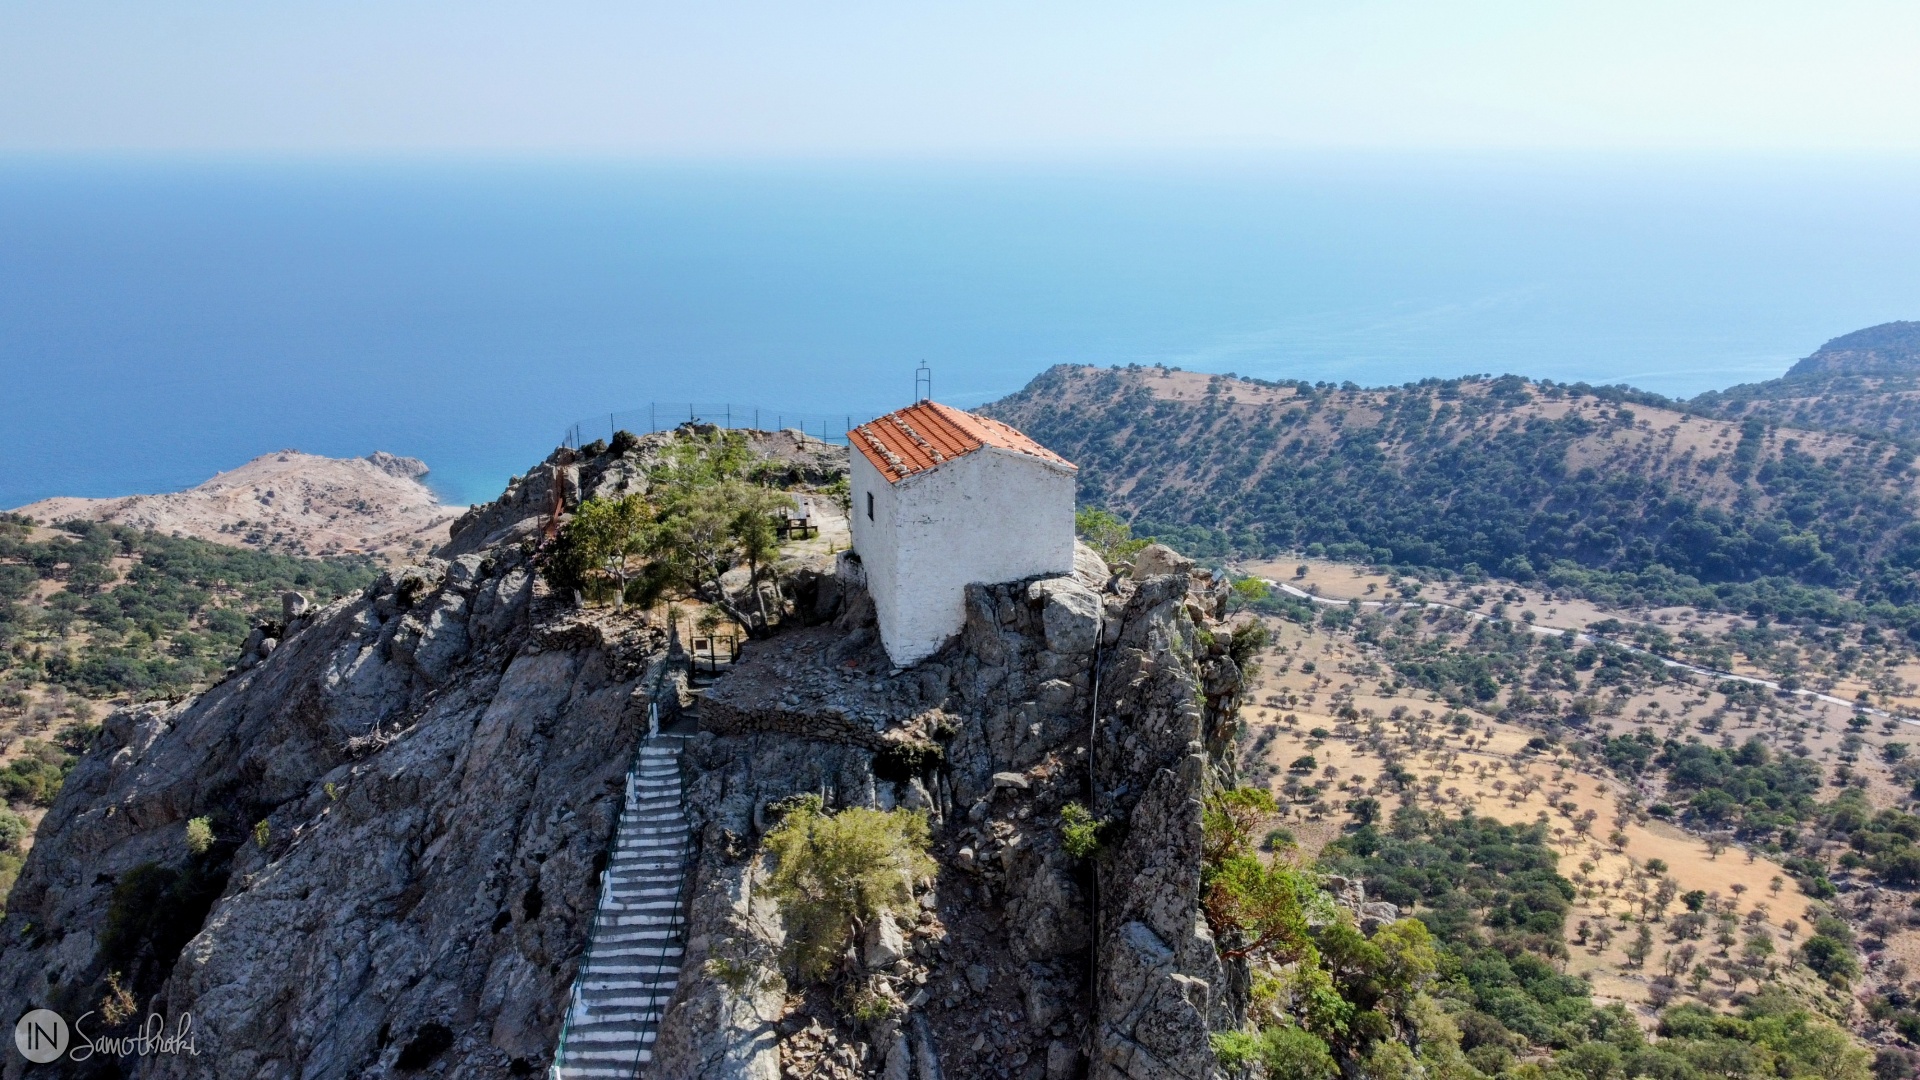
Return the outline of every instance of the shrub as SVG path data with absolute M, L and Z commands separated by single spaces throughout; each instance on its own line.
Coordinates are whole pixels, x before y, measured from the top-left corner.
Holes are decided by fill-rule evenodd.
M 1859 967 L 1850 944 L 1837 936 L 1822 932 L 1810 937 L 1801 947 L 1802 960 L 1810 968 L 1837 987 L 1846 988 L 1859 974 Z
M 23 743 L 24 756 L 0 768 L 0 792 L 10 804 L 51 807 L 75 759 L 52 744 L 30 739 Z
M 1255 855 L 1237 854 L 1203 870 L 1202 907 L 1223 959 L 1235 960 L 1253 956 L 1269 957 L 1283 964 L 1297 959 L 1310 949 L 1305 911 L 1318 900 L 1318 886 L 1310 877 L 1287 866 L 1266 866 Z
M 1255 620 L 1243 623 L 1233 630 L 1229 645 L 1229 655 L 1242 670 L 1250 674 L 1256 670 L 1255 656 L 1271 642 L 1271 634 L 1265 623 Z
M 1102 843 L 1103 823 L 1099 822 L 1086 807 L 1077 802 L 1068 802 L 1061 809 L 1061 835 L 1063 849 L 1070 855 L 1079 859 L 1091 858 L 1099 853 Z
M 1278 811 L 1278 804 L 1271 793 L 1261 788 L 1243 786 L 1219 791 L 1208 797 L 1203 812 L 1203 862 L 1216 865 L 1234 856 L 1251 854 L 1253 838 L 1261 826 Z
M 186 843 L 190 853 L 197 856 L 205 854 L 213 845 L 214 837 L 210 817 L 202 816 L 191 819 L 187 824 L 185 831 Z
M 1263 1066 L 1269 1080 L 1331 1080 L 1339 1075 L 1339 1069 L 1324 1041 L 1302 1028 L 1286 1025 L 1265 1028 L 1257 1034 L 1236 1031 L 1215 1034 L 1212 1038 L 1215 1053 L 1222 1063 L 1232 1067 L 1247 1067 L 1257 1063 Z
M 811 803 L 790 808 L 777 828 L 766 835 L 765 846 L 778 863 L 764 891 L 780 904 L 787 931 L 787 959 L 803 980 L 821 980 L 829 975 L 850 940 L 869 922 L 913 904 L 913 882 L 933 872 L 934 865 L 926 852 L 931 837 L 923 814 L 902 810 L 886 812 L 854 807 L 828 816 Z
M 4 809 L 0 809 L 0 854 L 12 854 L 18 851 L 20 843 L 32 831 L 24 818 Z

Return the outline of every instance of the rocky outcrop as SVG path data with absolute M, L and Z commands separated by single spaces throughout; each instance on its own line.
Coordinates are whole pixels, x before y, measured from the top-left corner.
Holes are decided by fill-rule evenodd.
M 664 436 L 558 453 L 459 522 L 437 558 L 387 571 L 364 595 L 317 609 L 291 594 L 226 680 L 195 700 L 115 713 L 44 822 L 0 930 L 0 1001 L 16 1015 L 33 1005 L 96 1014 L 125 986 L 139 1014 L 193 1015 L 198 1057 L 141 1059 L 129 1072 L 166 1077 L 518 1076 L 547 1069 L 592 922 L 626 772 L 656 704 L 668 720 L 684 698 L 669 635 L 638 612 L 587 612 L 546 593 L 535 571 L 552 518 L 587 497 L 641 490 Z M 693 854 L 681 975 L 653 1046 L 653 1078 L 1213 1078 L 1207 1032 L 1235 1024 L 1240 1006 L 1197 909 L 1201 799 L 1232 772 L 1224 751 L 1239 675 L 1216 637 L 1222 583 L 1176 560 L 1118 575 L 1084 548 L 1071 575 L 968 587 L 964 629 L 932 658 L 903 671 L 890 665 L 875 633 L 872 605 L 847 559 L 783 565 L 783 627 L 708 690 L 681 756 Z M 863 973 L 857 1000 L 787 982 L 780 914 L 761 893 L 769 872 L 758 840 L 800 793 L 830 805 L 920 809 L 932 825 L 936 866 L 907 908 L 864 928 L 848 962 Z M 1071 802 L 1102 819 L 1103 850 L 1081 858 L 1064 848 L 1060 817 Z M 775 465 L 808 471 L 816 451 L 797 440 L 801 458 Z
M 98 1036 L 109 976 L 128 989 L 140 1015 L 192 1016 L 198 1057 L 154 1056 L 132 1067 L 143 1076 L 375 1076 L 428 1067 L 463 1076 L 527 1075 L 546 1067 L 586 936 L 625 772 L 657 691 L 676 704 L 666 672 L 667 634 L 635 618 L 613 619 L 569 611 L 545 598 L 526 554 L 511 544 L 386 572 L 365 595 L 313 611 L 289 597 L 284 623 L 258 634 L 245 668 L 192 701 L 115 713 L 48 813 L 0 928 L 0 1002 L 12 1017 L 33 1006 L 53 1007 Z M 188 822 L 204 817 L 211 827 L 211 846 L 190 848 Z M 0 1075 L 19 1076 L 23 1060 L 9 1054 Z
M 619 431 L 613 444 L 595 443 L 579 449 L 561 447 L 529 472 L 511 479 L 499 500 L 471 508 L 450 525 L 450 541 L 438 552 L 444 557 L 516 544 L 535 544 L 550 522 L 549 511 L 556 504 L 569 513 L 584 499 L 617 497 L 646 490 L 648 472 L 663 462 L 663 452 L 674 440 L 676 432 L 660 432 L 642 436 Z M 769 482 L 824 485 L 846 472 L 846 450 L 792 430 L 775 432 L 740 430 L 748 450 L 760 461 L 759 475 Z M 719 430 L 708 424 L 689 424 L 682 427 L 693 434 L 710 435 Z
M 366 456 L 365 460 L 381 471 L 393 476 L 408 479 L 418 479 L 427 475 L 430 471 L 426 463 L 417 458 L 394 455 L 386 451 L 378 451 Z
M 1237 1020 L 1199 905 L 1201 798 L 1225 765 L 1206 751 L 1208 729 L 1219 725 L 1205 683 L 1211 659 L 1193 620 L 1211 621 L 1219 602 L 1210 576 L 1179 571 L 1139 580 L 1112 578 L 1097 556 L 1082 550 L 1076 575 L 968 588 L 964 631 L 940 653 L 905 671 L 894 669 L 881 649 L 856 581 L 841 585 L 847 606 L 837 621 L 767 641 L 707 693 L 700 734 L 688 748 L 689 804 L 701 850 L 685 975 L 655 1047 L 659 1076 L 733 1078 L 792 1076 L 1127 1078 L 1216 1075 L 1208 1034 Z M 862 1022 L 813 989 L 787 985 L 777 914 L 754 890 L 766 874 L 756 843 L 783 799 L 811 792 L 835 807 L 920 808 L 934 825 L 937 874 L 923 885 L 916 908 L 871 931 L 858 952 L 891 1006 Z M 1116 841 L 1094 860 L 1075 859 L 1062 848 L 1059 814 L 1068 801 L 1092 806 Z M 797 994 L 802 1007 L 783 1013 L 778 1002 Z

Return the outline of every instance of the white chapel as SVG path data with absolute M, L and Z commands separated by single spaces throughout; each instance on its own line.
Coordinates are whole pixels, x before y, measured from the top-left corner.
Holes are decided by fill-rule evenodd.
M 997 583 L 1045 574 L 1065 574 L 1073 570 L 1075 466 L 1007 424 L 925 400 L 862 425 L 850 431 L 851 534 L 876 609 L 883 646 L 895 665 L 907 666 L 934 653 L 964 625 L 964 587 L 970 583 Z

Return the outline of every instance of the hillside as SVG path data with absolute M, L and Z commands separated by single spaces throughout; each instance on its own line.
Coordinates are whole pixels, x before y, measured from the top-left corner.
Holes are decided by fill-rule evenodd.
M 1662 612 L 1629 627 L 1540 587 L 1421 580 L 1321 559 L 1262 566 L 1233 583 L 1107 527 L 1076 553 L 1072 574 L 967 588 L 965 628 L 931 659 L 901 671 L 883 653 L 856 561 L 769 528 L 767 495 L 832 498 L 842 466 L 822 447 L 796 460 L 733 434 L 686 429 L 558 452 L 460 521 L 437 556 L 284 619 L 210 690 L 184 701 L 130 707 L 67 733 L 31 851 L 0 852 L 20 873 L 0 930 L 0 996 L 14 1015 L 41 1004 L 111 1033 L 192 1013 L 200 1058 L 158 1057 L 135 1076 L 461 1076 L 606 1075 L 609 1060 L 647 1077 L 826 1080 L 987 1077 L 1057 1080 L 1309 1080 L 1910 1079 L 1920 1016 L 1904 980 L 1920 949 L 1906 897 L 1920 877 L 1920 819 L 1897 810 L 1919 776 L 1891 718 L 1867 713 L 1664 665 L 1664 652 L 1725 649 L 1724 664 L 1853 667 L 1831 690 L 1910 709 L 1904 644 L 1807 628 L 1798 640 L 1728 617 Z M 697 672 L 680 645 L 689 623 L 719 625 L 729 593 L 759 595 L 737 665 Z M 155 542 L 152 533 L 76 524 L 61 538 L 13 521 L 19 561 Z M 647 542 L 598 559 L 620 507 Z M 557 538 L 541 541 L 556 494 L 568 512 Z M 234 558 L 283 558 L 173 539 Z
M 1090 1054 L 1133 1063 L 1091 1072 L 1110 1079 L 1216 1075 L 1209 1034 L 1234 1022 L 1222 972 L 1197 896 L 1203 788 L 1238 676 L 1193 644 L 1225 596 L 1209 576 L 1180 573 L 1116 585 L 1094 558 L 1083 575 L 977 588 L 978 618 L 932 661 L 905 673 L 890 667 L 860 582 L 803 540 L 786 549 L 749 656 L 702 695 L 692 692 L 678 604 L 585 605 L 551 584 L 609 503 L 647 499 L 686 510 L 762 498 L 769 488 L 819 495 L 788 459 L 751 453 L 745 438 L 688 432 L 559 451 L 462 524 L 436 559 L 384 573 L 370 589 L 287 619 L 275 647 L 193 699 L 110 714 L 47 811 L 0 926 L 0 995 L 12 1016 L 40 1004 L 119 1032 L 146 1014 L 192 1015 L 200 1058 L 158 1058 L 140 1076 L 543 1076 L 558 1053 L 561 1076 L 629 1074 L 652 1055 L 651 1077 L 838 1078 L 885 1076 L 1080 1076 Z M 830 876 L 893 875 L 859 923 L 768 908 L 779 884 L 762 873 L 784 822 L 813 820 L 822 831 L 893 822 L 914 858 L 849 849 Z M 1069 856 L 1055 821 L 1082 792 L 1094 686 L 1104 688 L 1098 811 L 1106 886 L 1088 907 L 1092 851 Z M 679 756 L 686 799 L 658 808 L 683 838 L 610 857 L 609 840 L 638 803 L 637 776 Z M 615 900 L 639 863 L 676 881 L 687 923 L 656 914 L 670 899 Z M 1361 1050 L 1405 1027 L 1409 986 L 1349 1043 Z M 573 516 L 552 547 L 539 545 L 556 480 Z M 717 577 L 745 558 L 696 530 L 673 542 L 723 558 Z M 622 970 L 652 973 L 609 1003 L 599 983 Z M 673 576 L 674 602 L 722 599 Z M 827 938 L 822 966 L 796 950 L 813 935 Z M 806 855 L 787 848 L 777 861 L 788 874 Z M 1112 640 L 1096 657 L 1100 612 Z M 1011 689 L 1040 698 L 1006 709 Z
M 1891 322 L 1837 337 L 1794 365 L 1782 378 L 1705 393 L 1687 402 L 1689 408 L 1722 418 L 1760 418 L 1773 425 L 1848 431 L 1887 436 L 1910 443 L 1920 437 L 1920 322 Z
M 429 471 L 423 462 L 378 451 L 364 458 L 336 459 L 288 450 L 261 456 L 182 492 L 106 499 L 51 498 L 12 511 L 46 525 L 71 520 L 94 521 L 297 556 L 367 555 L 386 563 L 419 558 L 445 538 L 446 527 L 467 508 L 443 505 L 419 479 Z
M 1914 525 L 1914 453 L 1881 439 L 1702 417 L 1626 392 L 1505 377 L 1426 381 L 1390 388 L 1273 383 L 1154 367 L 1099 368 L 1058 366 L 984 411 L 1015 425 L 1080 465 L 1082 502 L 1108 507 L 1145 531 L 1174 537 L 1196 553 L 1259 555 L 1301 550 L 1419 570 L 1536 580 L 1592 596 L 1829 616 L 1840 589 L 1865 602 L 1915 603 L 1920 597 L 1920 526 Z

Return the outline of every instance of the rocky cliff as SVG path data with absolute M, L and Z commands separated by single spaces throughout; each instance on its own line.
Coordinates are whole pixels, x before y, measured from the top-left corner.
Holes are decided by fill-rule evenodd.
M 1220 593 L 1184 565 L 1143 580 L 1115 577 L 1085 548 L 1073 576 L 969 588 L 965 631 L 942 652 L 904 672 L 890 668 L 855 579 L 836 622 L 775 640 L 712 690 L 702 708 L 704 732 L 688 751 L 697 771 L 692 804 L 701 839 L 687 966 L 656 1050 L 661 1077 L 889 1077 L 1197 1078 L 1215 1075 L 1207 1032 L 1233 1024 L 1238 1008 L 1199 909 L 1201 798 L 1221 778 L 1239 673 L 1197 631 L 1219 614 Z M 778 914 L 755 893 L 766 872 L 754 845 L 772 806 L 804 792 L 822 795 L 830 805 L 923 808 L 935 823 L 937 874 L 922 886 L 918 909 L 870 931 L 861 956 L 893 1006 L 866 1023 L 782 978 Z M 1061 808 L 1078 801 L 1109 822 L 1107 850 L 1087 861 L 1062 848 Z
M 102 1005 L 193 1019 L 198 1057 L 154 1056 L 127 1067 L 144 1075 L 361 1077 L 429 1066 L 459 1075 L 522 1075 L 545 1067 L 584 939 L 627 760 L 646 726 L 646 703 L 665 683 L 666 634 L 639 621 L 597 619 L 550 602 L 522 545 L 512 541 L 387 573 L 365 595 L 309 613 L 291 601 L 284 624 L 263 629 L 234 675 L 196 699 L 113 714 L 46 817 L 0 933 L 0 999 L 12 1017 L 37 1004 L 75 1018 L 92 1009 L 89 1034 L 103 1030 Z M 18 1076 L 24 1061 L 10 1055 L 3 1075 Z M 534 514 L 509 537 L 538 531 Z M 196 818 L 210 833 L 190 840 Z
M 518 1076 L 546 1069 L 586 941 L 625 772 L 655 704 L 670 718 L 688 698 L 667 631 L 638 611 L 582 610 L 546 592 L 536 565 L 551 506 L 644 487 L 658 437 L 557 454 L 456 524 L 440 558 L 387 573 L 364 595 L 311 612 L 291 599 L 284 621 L 261 629 L 228 679 L 192 701 L 115 713 L 45 820 L 0 932 L 0 998 L 11 1016 L 50 1006 L 99 1035 L 107 1014 L 192 1016 L 198 1057 L 158 1056 L 87 1067 L 150 1076 Z M 1218 583 L 1174 561 L 1139 579 L 1115 575 L 1085 550 L 1072 576 L 971 588 L 966 631 L 928 662 L 895 671 L 882 653 L 854 561 L 785 566 L 786 620 L 698 701 L 686 777 L 697 840 L 686 965 L 655 1049 L 654 1077 L 1212 1077 L 1207 1031 L 1232 1024 L 1241 1007 L 1197 908 L 1201 796 L 1223 777 L 1239 673 L 1203 629 L 1221 614 Z M 767 870 L 757 844 L 783 798 L 817 793 L 828 806 L 921 807 L 932 819 L 937 868 L 911 909 L 871 929 L 857 952 L 886 1008 L 850 1011 L 817 988 L 789 986 L 779 963 L 780 917 L 756 889 Z M 1106 821 L 1104 850 L 1083 860 L 1063 850 L 1059 812 L 1071 800 Z M 819 447 L 773 460 L 802 481 L 832 462 Z

